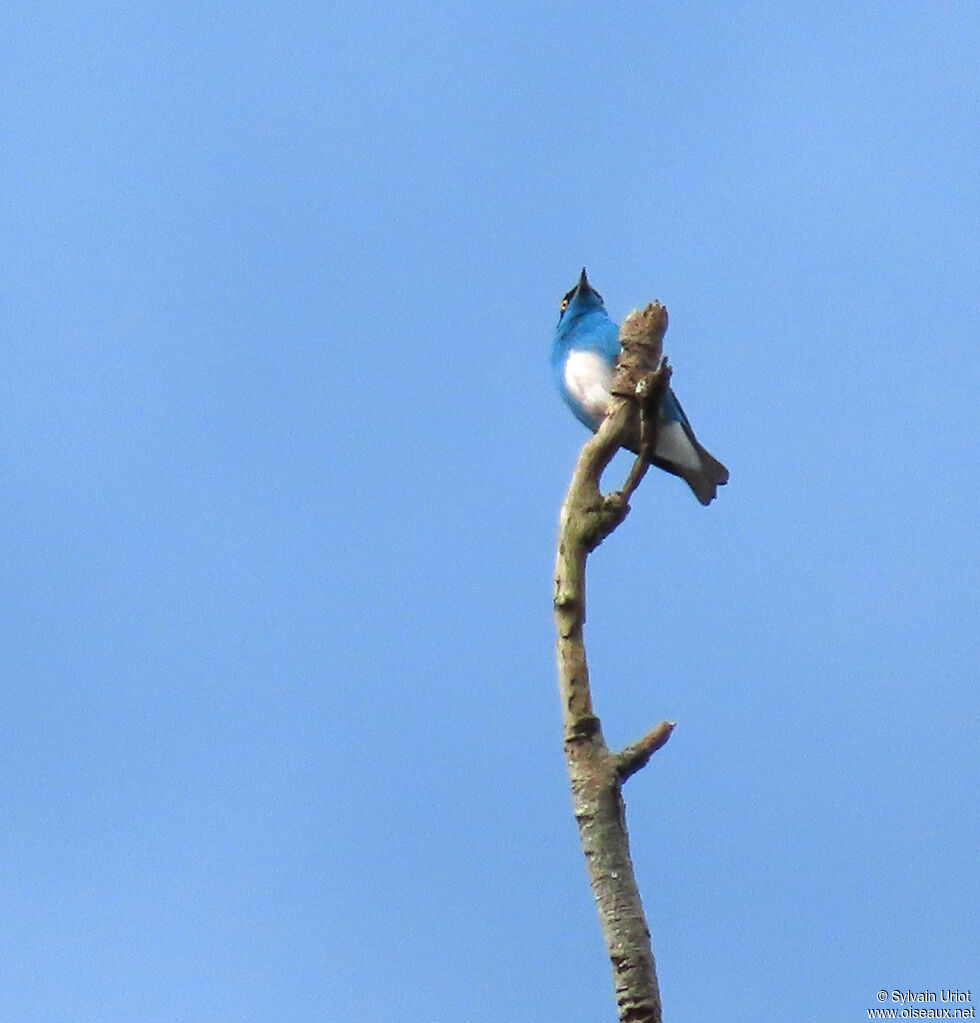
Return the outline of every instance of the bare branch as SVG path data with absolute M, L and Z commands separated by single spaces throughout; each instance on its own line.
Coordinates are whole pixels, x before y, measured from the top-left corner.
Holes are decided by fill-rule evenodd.
M 621 781 L 643 766 L 668 737 L 673 725 L 665 721 L 619 755 L 608 751 L 592 702 L 583 636 L 585 617 L 585 569 L 587 557 L 628 515 L 630 498 L 646 472 L 649 454 L 655 449 L 660 400 L 671 373 L 662 356 L 662 338 L 667 325 L 666 308 L 654 303 L 627 316 L 620 329 L 621 350 L 606 416 L 595 435 L 582 447 L 561 511 L 555 574 L 555 609 L 559 687 L 563 710 L 564 742 L 574 809 L 603 934 L 611 962 L 620 1023 L 662 1023 L 661 1004 L 649 934 L 630 857 L 621 792 Z M 639 454 L 621 491 L 602 496 L 600 477 L 618 449 L 639 433 Z

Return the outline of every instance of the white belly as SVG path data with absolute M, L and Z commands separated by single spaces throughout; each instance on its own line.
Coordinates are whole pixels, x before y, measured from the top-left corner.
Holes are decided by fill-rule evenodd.
M 611 385 L 612 371 L 605 360 L 597 353 L 589 351 L 571 352 L 566 362 L 564 372 L 565 385 L 571 398 L 582 408 L 587 415 L 597 423 L 605 414 L 611 395 Z

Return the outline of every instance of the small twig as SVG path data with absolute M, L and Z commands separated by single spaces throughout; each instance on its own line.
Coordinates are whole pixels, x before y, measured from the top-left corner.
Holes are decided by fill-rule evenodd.
M 616 773 L 622 783 L 645 766 L 653 754 L 667 742 L 677 723 L 663 720 L 639 740 L 623 749 L 616 757 Z
M 658 367 L 641 378 L 636 384 L 634 393 L 639 407 L 640 419 L 640 442 L 639 451 L 622 488 L 618 493 L 627 504 L 645 475 L 651 461 L 650 456 L 655 451 L 660 418 L 660 407 L 662 398 L 668 386 L 672 371 L 667 362 L 666 356 L 662 356 Z

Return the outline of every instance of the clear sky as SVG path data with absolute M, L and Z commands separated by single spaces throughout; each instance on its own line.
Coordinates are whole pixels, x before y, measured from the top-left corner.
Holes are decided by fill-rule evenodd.
M 2 579 L 0 723 L 0 1018 L 6 1023 L 285 1023 L 490 1020 L 583 1023 L 615 1018 L 608 972 L 570 810 L 555 683 L 550 591 L 558 505 L 585 432 L 555 396 L 547 358 L 559 300 L 585 265 L 614 318 L 656 297 L 668 306 L 674 385 L 703 443 L 731 469 L 731 483 L 706 510 L 676 478 L 651 471 L 624 526 L 592 558 L 587 638 L 597 707 L 611 745 L 629 743 L 663 716 L 679 722 L 672 740 L 626 788 L 632 849 L 650 921 L 668 1021 L 860 1021 L 883 989 L 980 989 L 978 615 L 979 9 L 975 3 L 360 4 L 179 2 L 22 4 L 3 15 L 0 468 Z

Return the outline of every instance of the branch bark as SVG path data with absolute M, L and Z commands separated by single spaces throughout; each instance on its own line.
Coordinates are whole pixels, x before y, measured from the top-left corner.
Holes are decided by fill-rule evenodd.
M 630 856 L 621 787 L 667 741 L 675 725 L 665 720 L 618 754 L 607 749 L 592 703 L 583 634 L 585 618 L 585 572 L 587 556 L 627 517 L 630 498 L 649 467 L 646 455 L 655 446 L 660 398 L 671 374 L 662 355 L 662 338 L 667 326 L 667 310 L 655 302 L 625 318 L 620 330 L 621 351 L 612 388 L 612 397 L 603 423 L 582 449 L 561 510 L 555 574 L 554 612 L 556 621 L 559 688 L 562 704 L 565 753 L 570 780 L 573 806 L 602 931 L 612 967 L 620 1023 L 662 1023 L 661 1001 L 648 930 Z M 635 425 L 640 415 L 641 450 L 621 490 L 604 496 L 600 489 L 601 475 Z

